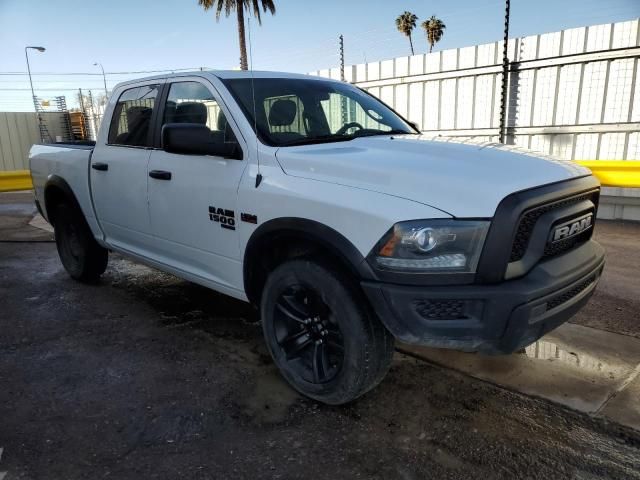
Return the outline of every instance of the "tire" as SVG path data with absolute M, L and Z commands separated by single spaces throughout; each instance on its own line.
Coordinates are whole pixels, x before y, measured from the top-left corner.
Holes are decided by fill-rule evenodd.
M 95 282 L 106 269 L 108 261 L 108 251 L 96 242 L 80 210 L 68 204 L 64 203 L 58 205 L 55 210 L 54 223 L 55 240 L 60 259 L 65 269 L 72 278 L 84 282 L 90 283 Z
M 264 336 L 272 358 L 289 384 L 301 394 L 326 404 L 337 405 L 349 402 L 359 397 L 380 383 L 388 371 L 393 354 L 394 340 L 392 336 L 372 311 L 368 303 L 350 276 L 327 262 L 320 262 L 314 259 L 294 259 L 281 264 L 269 275 L 262 295 L 261 314 Z

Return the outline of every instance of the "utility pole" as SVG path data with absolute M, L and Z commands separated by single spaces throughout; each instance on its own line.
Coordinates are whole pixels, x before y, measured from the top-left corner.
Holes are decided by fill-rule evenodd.
M 32 96 L 32 100 L 34 104 L 34 108 L 36 113 L 41 141 L 43 144 L 45 141 L 45 134 L 46 128 L 43 123 L 38 100 L 35 94 L 32 79 L 30 68 L 28 52 L 29 49 L 32 49 L 42 53 L 46 50 L 44 47 L 38 46 L 25 46 L 25 54 Z
M 339 37 L 339 47 L 340 65 L 340 69 L 341 81 L 345 82 L 345 70 L 344 49 L 344 39 L 342 33 Z
M 108 92 L 106 80 L 106 76 L 102 64 L 98 62 L 97 62 L 93 64 L 95 65 L 93 66 L 99 66 L 102 72 L 103 81 L 104 85 L 105 97 L 105 106 L 108 101 Z
M 499 139 L 500 143 L 505 144 L 506 142 L 507 119 L 508 103 L 508 87 L 509 67 L 508 48 L 509 30 L 510 8 L 510 0 L 506 0 L 505 13 L 504 35 L 503 54 L 501 95 L 500 114 L 500 126 Z

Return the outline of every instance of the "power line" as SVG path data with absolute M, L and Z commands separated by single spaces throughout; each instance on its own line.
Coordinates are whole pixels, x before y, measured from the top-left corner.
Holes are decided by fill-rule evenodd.
M 73 88 L 64 88 L 60 87 L 62 88 L 36 88 L 36 91 L 54 91 L 52 92 L 61 91 L 77 91 L 79 87 Z M 28 88 L 8 88 L 2 87 L 1 86 L 0 91 L 30 91 L 30 89 Z M 85 88 L 86 90 L 100 88 L 98 87 L 86 87 L 86 86 L 82 88 Z
M 201 68 L 209 68 L 205 67 L 191 67 L 187 68 L 168 69 L 156 70 L 125 71 L 117 72 L 105 72 L 105 75 L 129 75 L 136 74 L 159 73 L 173 72 L 192 71 L 200 71 Z M 102 76 L 101 72 L 97 73 L 91 72 L 32 72 L 31 75 L 39 75 L 62 76 L 75 75 Z M 28 72 L 0 72 L 0 75 L 10 76 L 11 75 L 28 75 Z

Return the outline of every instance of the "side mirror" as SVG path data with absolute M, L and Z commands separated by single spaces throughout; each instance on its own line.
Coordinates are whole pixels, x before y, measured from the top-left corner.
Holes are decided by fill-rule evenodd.
M 242 151 L 237 142 L 225 142 L 222 133 L 217 139 L 215 133 L 210 130 L 206 125 L 195 123 L 170 123 L 163 125 L 162 130 L 161 138 L 163 150 L 170 153 L 196 155 L 209 155 L 241 160 L 243 158 Z

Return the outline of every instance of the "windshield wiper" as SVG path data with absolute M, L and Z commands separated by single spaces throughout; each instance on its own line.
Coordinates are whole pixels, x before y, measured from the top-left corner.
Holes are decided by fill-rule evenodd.
M 418 135 L 414 132 L 408 132 L 403 130 L 397 129 L 393 129 L 388 131 L 368 131 L 363 133 L 359 135 L 357 131 L 354 135 L 356 137 L 379 136 L 406 134 L 409 135 Z
M 305 145 L 336 142 L 347 141 L 353 140 L 356 137 L 353 135 L 338 135 L 333 134 L 329 135 L 325 135 L 310 137 L 294 140 L 281 144 L 282 147 L 293 146 Z

